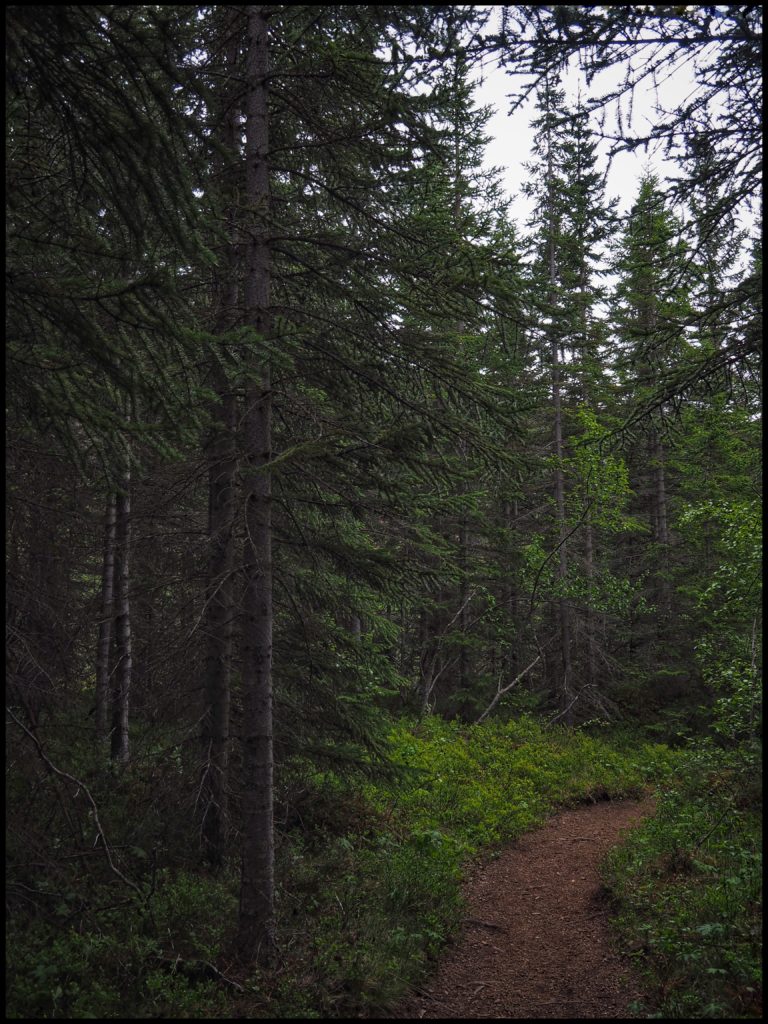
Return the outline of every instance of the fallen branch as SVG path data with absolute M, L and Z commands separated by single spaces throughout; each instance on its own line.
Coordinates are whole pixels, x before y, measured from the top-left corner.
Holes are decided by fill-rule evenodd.
M 172 974 L 180 969 L 187 975 L 202 977 L 210 977 L 227 985 L 239 992 L 245 992 L 245 987 L 222 973 L 214 964 L 200 959 L 186 960 L 178 956 L 174 958 L 164 957 L 160 955 L 154 955 L 152 959 L 168 969 Z
M 495 707 L 503 696 L 517 684 L 537 663 L 540 659 L 541 655 L 537 655 L 533 662 L 522 671 L 513 681 L 502 688 L 500 682 L 497 685 L 497 692 L 487 709 L 481 715 L 474 724 L 481 724 Z

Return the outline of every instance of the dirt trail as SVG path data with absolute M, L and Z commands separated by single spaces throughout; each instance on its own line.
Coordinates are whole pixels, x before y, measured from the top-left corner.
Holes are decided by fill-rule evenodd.
M 632 1018 L 629 1006 L 642 992 L 627 963 L 615 950 L 608 927 L 608 909 L 601 894 L 598 864 L 609 849 L 621 841 L 622 832 L 653 811 L 652 800 L 603 802 L 560 812 L 537 831 L 527 834 L 503 852 L 498 859 L 483 866 L 467 884 L 467 912 L 461 935 L 441 960 L 437 970 L 427 983 L 391 1015 L 398 1019 L 502 1018 Z

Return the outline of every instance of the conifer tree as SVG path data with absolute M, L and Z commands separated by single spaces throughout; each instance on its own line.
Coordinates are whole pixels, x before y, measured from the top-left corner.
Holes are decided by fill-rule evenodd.
M 551 599 L 557 607 L 557 662 L 548 657 L 550 689 L 559 695 L 561 715 L 570 722 L 577 701 L 602 702 L 595 688 L 597 656 L 593 607 L 598 598 L 595 588 L 595 494 L 570 478 L 577 466 L 569 454 L 581 426 L 575 412 L 598 409 L 606 387 L 600 361 L 603 330 L 596 312 L 603 292 L 599 282 L 603 246 L 615 219 L 604 195 L 604 182 L 596 167 L 596 148 L 585 111 L 567 109 L 563 92 L 556 81 L 547 77 L 539 93 L 539 116 L 534 123 L 540 161 L 529 168 L 531 176 L 524 189 L 537 202 L 531 223 L 533 258 L 530 287 L 531 319 L 542 325 L 533 335 L 539 339 L 539 372 L 549 378 L 552 413 L 551 465 L 554 472 L 554 517 L 557 535 L 545 560 L 556 564 Z
M 214 337 L 207 347 L 208 381 L 214 395 L 210 403 L 211 424 L 204 444 L 208 471 L 208 567 L 204 617 L 206 638 L 201 739 L 202 775 L 199 809 L 204 858 L 215 868 L 223 867 L 228 849 L 231 730 L 231 684 L 236 607 L 235 596 L 235 561 L 237 480 L 237 401 L 232 359 L 225 341 L 228 332 L 237 327 L 240 288 L 238 266 L 239 234 L 237 202 L 242 168 L 242 151 L 239 101 L 240 86 L 236 79 L 240 64 L 241 17 L 236 8 L 226 7 L 217 9 L 208 32 L 211 63 L 220 74 L 209 94 L 214 98 L 210 127 L 214 148 L 211 155 L 210 218 L 218 227 L 219 265 L 212 273 L 211 299 Z
M 431 452 L 463 436 L 467 451 L 492 451 L 475 410 L 496 408 L 496 388 L 482 380 L 476 366 L 444 342 L 468 306 L 479 308 L 480 291 L 465 274 L 473 249 L 437 284 L 433 274 L 454 216 L 453 204 L 428 223 L 402 215 L 413 189 L 424 186 L 428 172 L 426 155 L 448 152 L 434 123 L 434 102 L 411 88 L 420 76 L 433 73 L 407 51 L 444 34 L 451 46 L 456 26 L 441 27 L 444 13 L 414 8 L 293 10 L 271 13 L 268 30 L 262 26 L 264 15 L 252 11 L 262 63 L 247 70 L 248 87 L 245 245 L 250 254 L 243 291 L 256 362 L 244 367 L 245 399 L 242 444 L 245 497 L 245 592 L 240 641 L 243 709 L 242 741 L 243 873 L 238 944 L 244 958 L 269 956 L 271 907 L 271 816 L 270 635 L 274 636 L 278 748 L 323 751 L 337 761 L 348 755 L 336 736 L 370 743 L 373 715 L 371 676 L 392 677 L 383 664 L 384 642 L 391 642 L 392 623 L 376 622 L 371 587 L 397 593 L 409 567 L 394 568 L 398 549 L 385 525 L 411 508 L 424 481 L 441 479 L 444 492 L 458 480 L 456 468 Z M 326 78 L 330 52 L 333 56 L 333 87 L 329 92 L 298 90 L 297 82 Z M 268 94 L 264 84 L 263 57 L 267 45 L 271 56 Z M 397 59 L 383 60 L 380 46 L 393 46 Z M 422 545 L 415 546 L 414 560 L 424 562 Z M 269 427 L 269 406 L 274 410 L 274 437 Z
M 630 212 L 615 263 L 619 278 L 615 291 L 613 315 L 617 342 L 617 367 L 622 376 L 625 396 L 634 408 L 642 406 L 649 395 L 655 395 L 659 383 L 690 350 L 684 327 L 689 306 L 688 291 L 687 254 L 680 237 L 680 227 L 667 208 L 665 198 L 654 175 L 648 174 L 640 181 L 637 199 Z M 666 415 L 671 410 L 652 398 L 644 427 L 644 442 L 642 448 L 635 447 L 635 454 L 643 453 L 634 466 L 641 501 L 653 540 L 653 547 L 649 549 L 654 567 L 655 636 L 658 643 L 669 637 L 674 621 L 667 446 L 664 439 Z

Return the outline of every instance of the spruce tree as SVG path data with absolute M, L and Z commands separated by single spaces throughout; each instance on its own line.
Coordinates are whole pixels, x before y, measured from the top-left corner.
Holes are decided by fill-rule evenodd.
M 667 465 L 668 445 L 665 439 L 671 407 L 658 398 L 658 385 L 691 350 L 684 328 L 689 308 L 687 250 L 681 239 L 680 225 L 670 212 L 656 177 L 650 173 L 642 179 L 619 245 L 614 267 L 619 275 L 613 300 L 613 319 L 616 336 L 616 367 L 622 382 L 625 405 L 635 417 L 639 409 L 645 410 L 636 439 L 631 471 L 639 499 L 636 511 L 646 519 L 651 539 L 640 564 L 652 565 L 653 592 L 646 595 L 655 609 L 653 626 L 646 620 L 644 628 L 653 632 L 638 641 L 648 657 L 653 643 L 657 652 L 664 647 L 671 656 L 671 648 L 665 647 L 675 634 L 670 494 L 670 480 Z
M 546 656 L 550 693 L 558 695 L 560 716 L 572 722 L 577 703 L 602 706 L 603 700 L 595 687 L 597 654 L 594 607 L 597 603 L 595 540 L 598 496 L 587 480 L 578 480 L 579 469 L 572 448 L 605 397 L 606 381 L 601 364 L 604 331 L 598 313 L 601 297 L 602 250 L 616 217 L 604 195 L 604 182 L 596 167 L 596 147 L 584 109 L 569 110 L 557 81 L 547 78 L 539 93 L 539 116 L 534 122 L 539 161 L 531 165 L 525 190 L 537 203 L 529 226 L 532 253 L 529 318 L 539 326 L 530 332 L 538 344 L 537 363 L 540 379 L 548 381 L 552 415 L 549 465 L 554 477 L 553 486 L 555 531 L 548 554 L 531 555 L 541 561 L 530 604 L 543 596 L 555 607 L 554 652 Z M 550 563 L 555 566 L 553 579 L 548 581 Z M 589 443 L 597 443 L 594 430 Z

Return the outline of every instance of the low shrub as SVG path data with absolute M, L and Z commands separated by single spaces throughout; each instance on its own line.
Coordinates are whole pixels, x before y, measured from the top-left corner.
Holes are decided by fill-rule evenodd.
M 700 741 L 684 757 L 679 778 L 661 792 L 655 816 L 631 833 L 626 844 L 611 853 L 605 865 L 605 880 L 615 899 L 619 932 L 647 977 L 658 1004 L 658 1016 L 673 1018 L 752 1018 L 760 1016 L 761 970 L 761 827 L 756 799 L 745 800 L 745 775 L 733 766 L 739 752 L 722 750 Z

